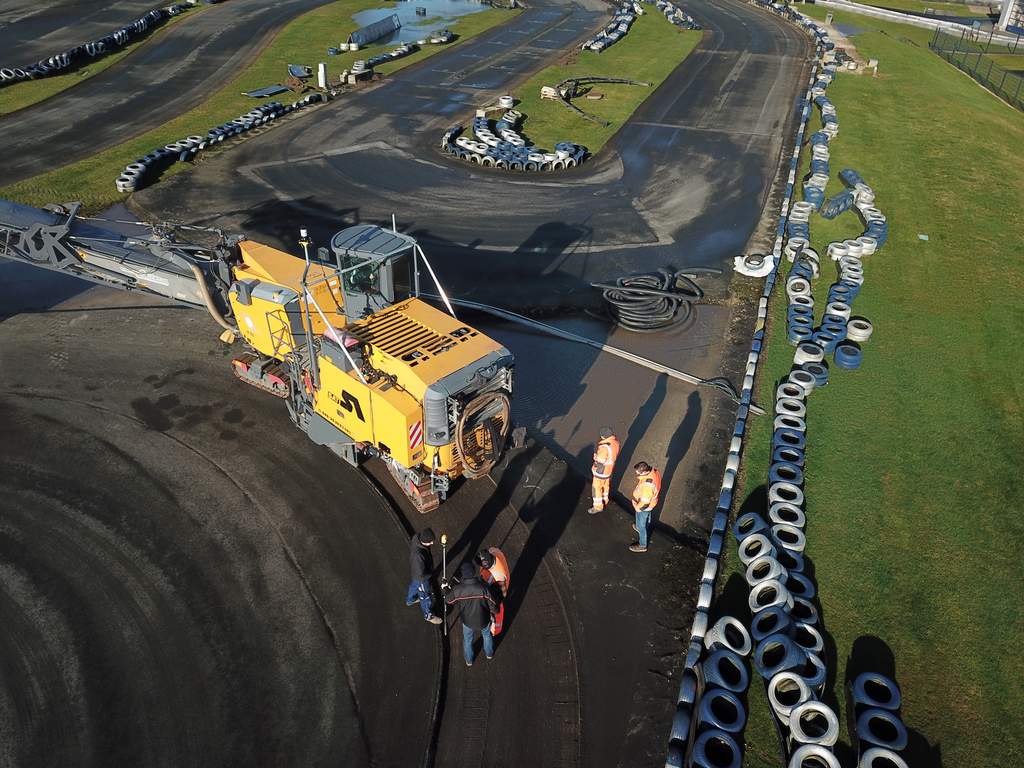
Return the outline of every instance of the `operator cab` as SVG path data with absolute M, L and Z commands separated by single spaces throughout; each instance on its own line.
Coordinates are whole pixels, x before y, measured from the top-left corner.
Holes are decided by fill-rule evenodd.
M 339 270 L 342 274 L 342 289 L 344 297 L 344 312 L 350 322 L 358 321 L 418 293 L 418 276 L 415 240 L 403 234 L 387 230 L 375 225 L 359 225 L 339 231 L 331 240 L 331 247 Z

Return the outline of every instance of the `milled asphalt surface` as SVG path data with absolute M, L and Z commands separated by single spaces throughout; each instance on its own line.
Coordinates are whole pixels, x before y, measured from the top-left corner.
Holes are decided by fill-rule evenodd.
M 330 0 L 230 0 L 201 10 L 164 31 L 117 64 L 67 90 L 31 107 L 0 117 L 0 132 L 5 142 L 4 162 L 0 166 L 0 185 L 9 184 L 69 164 L 163 124 L 195 106 L 234 77 L 266 45 L 277 30 L 300 14 Z
M 518 354 L 516 417 L 533 427 L 527 447 L 511 451 L 490 479 L 461 485 L 440 511 L 423 518 L 397 498 L 389 505 L 370 481 L 391 492 L 379 465 L 354 472 L 289 425 L 281 402 L 233 381 L 215 325 L 201 314 L 79 283 L 17 265 L 0 265 L 0 421 L 16 436 L 1 447 L 0 498 L 14 499 L 12 514 L 0 517 L 0 598 L 12 619 L 0 657 L 0 731 L 15 733 L 0 761 L 34 766 L 55 753 L 85 765 L 286 764 L 433 765 L 642 766 L 660 762 L 701 560 L 701 543 L 657 529 L 648 556 L 629 554 L 629 516 L 620 504 L 588 517 L 587 448 L 599 423 L 612 420 L 626 443 L 620 468 L 659 449 L 668 460 L 665 523 L 699 533 L 721 472 L 720 442 L 732 408 L 720 396 L 638 371 L 610 357 L 470 316 Z M 292 247 L 297 226 L 308 226 L 320 242 L 344 224 L 398 215 L 400 226 L 420 236 L 452 293 L 517 309 L 709 375 L 736 370 L 728 279 L 708 283 L 715 305 L 700 308 L 688 328 L 643 339 L 613 332 L 585 312 L 596 307 L 588 280 L 666 263 L 718 263 L 748 241 L 758 221 L 799 88 L 804 40 L 772 18 L 733 0 L 687 8 L 713 30 L 703 45 L 621 132 L 604 158 L 555 184 L 555 177 L 509 181 L 430 153 L 439 131 L 487 95 L 502 90 L 600 19 L 587 9 L 536 6 L 511 24 L 402 73 L 380 88 L 316 109 L 136 197 L 140 208 L 174 219 L 207 220 Z M 508 626 L 493 661 L 463 666 L 457 625 L 447 643 L 402 602 L 406 576 L 406 534 L 428 523 L 452 537 L 452 565 L 482 545 L 502 545 L 513 564 Z

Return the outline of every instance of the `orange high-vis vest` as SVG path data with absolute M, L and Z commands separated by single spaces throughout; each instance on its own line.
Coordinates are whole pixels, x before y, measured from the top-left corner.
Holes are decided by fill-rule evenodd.
M 659 498 L 661 486 L 661 476 L 658 470 L 653 468 L 650 472 L 638 475 L 638 482 L 633 494 L 632 499 L 635 507 L 642 511 L 649 511 L 654 509 L 657 505 Z
M 487 550 L 496 560 L 490 569 L 481 568 L 481 576 L 486 583 L 492 584 L 497 583 L 501 590 L 503 595 L 507 595 L 509 585 L 510 575 L 508 563 L 506 558 L 502 551 L 496 547 L 492 547 Z
M 619 440 L 614 436 L 602 439 L 597 444 L 593 457 L 593 462 L 592 473 L 595 478 L 606 479 L 611 478 L 620 448 Z M 597 468 L 598 466 L 602 467 L 600 472 Z

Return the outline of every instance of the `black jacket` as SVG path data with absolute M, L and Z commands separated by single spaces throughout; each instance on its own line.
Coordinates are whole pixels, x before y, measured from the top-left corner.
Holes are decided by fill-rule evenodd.
M 477 577 L 473 577 L 462 580 L 449 591 L 445 599 L 448 605 L 458 608 L 463 623 L 470 628 L 476 630 L 484 630 L 492 621 L 497 608 L 488 586 Z
M 418 534 L 415 534 L 410 541 L 410 559 L 411 579 L 415 581 L 422 581 L 430 578 L 433 570 L 433 565 L 432 556 L 429 548 L 420 544 Z

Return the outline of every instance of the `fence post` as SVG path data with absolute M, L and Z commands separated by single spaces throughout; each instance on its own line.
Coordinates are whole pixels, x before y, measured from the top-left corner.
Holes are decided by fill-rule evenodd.
M 990 80 L 992 69 L 994 64 L 994 60 L 990 60 L 990 65 L 986 74 L 985 78 L 986 84 L 990 84 Z
M 976 77 L 978 69 L 980 65 L 982 58 L 982 54 L 979 52 L 977 55 L 977 60 L 974 69 L 972 73 L 972 77 Z
M 1016 93 L 1014 99 L 1015 103 L 1019 105 L 1020 103 L 1019 99 L 1020 95 L 1021 87 L 1022 83 L 1024 83 L 1024 77 L 1018 77 L 1018 84 Z
M 1000 85 L 998 89 L 1001 94 L 1003 91 L 1003 85 L 1005 84 L 1005 80 L 1008 73 L 1008 71 L 1007 70 L 1003 70 L 1003 77 L 1001 81 Z

